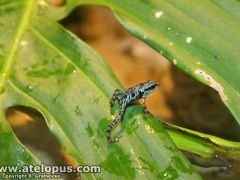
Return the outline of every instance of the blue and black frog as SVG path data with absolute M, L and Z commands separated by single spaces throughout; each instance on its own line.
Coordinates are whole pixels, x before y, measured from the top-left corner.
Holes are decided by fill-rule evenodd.
M 145 82 L 137 85 L 133 87 L 127 89 L 125 93 L 121 92 L 119 89 L 114 90 L 116 91 L 114 92 L 110 102 L 111 108 L 117 100 L 120 106 L 119 114 L 114 120 L 108 127 L 106 131 L 107 131 L 107 140 L 110 144 L 111 143 L 118 141 L 118 139 L 117 137 L 113 138 L 111 138 L 111 131 L 117 126 L 118 122 L 122 119 L 126 109 L 128 105 L 129 105 L 140 99 L 143 99 L 143 109 L 146 114 L 150 113 L 147 111 L 146 104 L 146 97 L 156 89 L 159 87 L 159 84 L 151 80 L 149 80 Z

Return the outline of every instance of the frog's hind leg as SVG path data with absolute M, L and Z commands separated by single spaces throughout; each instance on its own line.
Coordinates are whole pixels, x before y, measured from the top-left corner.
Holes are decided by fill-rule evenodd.
M 111 132 L 117 125 L 122 119 L 126 108 L 125 106 L 123 107 L 121 107 L 119 114 L 114 120 L 108 127 L 106 131 L 107 133 L 107 139 L 108 143 L 112 143 L 118 141 L 118 138 L 117 137 L 111 138 Z
M 121 99 L 123 95 L 123 93 L 118 89 L 117 88 L 114 92 L 112 97 L 110 101 L 110 106 L 112 107 L 114 104 L 117 99 L 119 103 L 119 99 Z

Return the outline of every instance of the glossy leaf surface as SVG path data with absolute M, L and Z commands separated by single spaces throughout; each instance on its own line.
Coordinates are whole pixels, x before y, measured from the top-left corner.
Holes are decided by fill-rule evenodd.
M 48 9 L 48 5 L 45 1 L 13 0 L 11 1 L 1 1 L 0 8 L 1 15 L 0 20 L 0 37 L 1 41 L 0 50 L 1 90 L 0 99 L 1 106 L 0 113 L 0 164 L 15 164 L 19 165 L 40 163 L 41 162 L 18 141 L 8 123 L 5 116 L 7 108 L 18 105 L 31 107 L 42 113 L 50 130 L 64 149 L 81 165 L 101 165 L 103 173 L 97 174 L 82 173 L 83 178 L 88 179 L 100 178 L 105 179 L 144 179 L 165 178 L 196 179 L 200 178 L 188 161 L 175 146 L 155 117 L 145 117 L 142 113 L 142 108 L 137 106 L 132 107 L 126 112 L 124 123 L 116 131 L 123 135 L 119 143 L 108 144 L 106 140 L 106 128 L 113 119 L 110 113 L 109 100 L 113 92 L 117 88 L 122 89 L 122 87 L 102 58 L 92 49 L 62 27 L 51 18 L 44 14 Z
M 121 23 L 128 31 L 148 44 L 164 56 L 182 70 L 194 78 L 211 87 L 217 91 L 224 102 L 235 117 L 237 122 L 240 123 L 240 56 L 240 2 L 236 0 L 231 0 L 227 1 L 221 0 L 204 0 L 200 1 L 182 0 L 175 1 L 173 0 L 116 0 L 94 0 L 90 1 L 84 0 L 69 0 L 64 6 L 58 9 L 51 9 L 53 13 L 46 13 L 49 17 L 57 19 L 61 18 L 57 12 L 64 14 L 68 13 L 79 4 L 93 4 L 106 6 L 112 10 Z

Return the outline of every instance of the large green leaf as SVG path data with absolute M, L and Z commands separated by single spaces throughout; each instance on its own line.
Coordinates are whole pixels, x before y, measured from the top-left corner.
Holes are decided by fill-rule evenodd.
M 135 2 L 130 1 L 136 5 L 131 7 L 131 3 L 123 7 L 129 7 L 129 9 L 123 8 L 119 5 L 114 5 L 116 13 L 120 16 L 120 20 L 125 27 L 131 32 L 146 42 L 160 52 L 171 61 L 188 74 L 213 88 L 218 92 L 223 101 L 228 107 L 240 124 L 240 68 L 239 64 L 240 54 L 240 16 L 239 18 L 240 5 L 238 1 L 232 0 L 227 2 L 216 0 L 193 1 L 189 0 L 171 1 L 173 0 L 161 1 L 151 1 L 151 3 L 144 3 L 136 0 Z M 142 12 L 140 15 L 138 11 Z M 136 4 L 138 1 L 139 5 Z
M 198 1 L 184 0 L 176 1 L 169 0 L 165 1 L 151 1 L 151 3 L 143 3 L 144 1 L 131 1 L 136 6 L 124 5 L 130 9 L 124 9 L 119 6 L 114 4 L 117 14 L 121 17 L 121 21 L 128 30 L 142 39 L 149 44 L 175 64 L 181 69 L 195 78 L 215 89 L 219 94 L 224 102 L 240 124 L 240 68 L 239 64 L 240 54 L 240 19 L 239 15 L 240 7 L 239 1 L 231 0 L 227 2 L 216 0 L 211 0 Z M 159 12 L 164 13 L 159 17 Z M 142 11 L 141 15 L 136 11 Z
M 127 30 L 151 46 L 181 69 L 193 77 L 215 89 L 219 94 L 238 122 L 240 124 L 240 68 L 239 64 L 240 54 L 240 2 L 236 0 L 204 0 L 200 1 L 184 0 L 180 0 L 176 1 L 172 0 L 124 0 L 120 1 L 116 0 L 95 0 L 91 1 L 81 0 L 68 0 L 66 5 L 58 9 L 53 10 L 56 14 L 47 14 L 53 18 L 60 18 L 60 16 L 56 16 L 58 11 L 67 13 L 78 4 L 86 4 L 93 3 L 106 6 L 113 10 L 121 23 Z
M 109 102 L 111 95 L 116 88 L 123 89 L 120 84 L 104 61 L 90 48 L 54 21 L 49 15 L 53 12 L 53 18 L 56 11 L 49 11 L 46 1 L 12 0 L 2 0 L 0 6 L 0 68 L 1 72 L 0 85 L 1 89 L 0 100 L 0 165 L 13 164 L 17 165 L 30 164 L 37 164 L 41 162 L 19 142 L 6 120 L 5 113 L 9 107 L 18 105 L 32 107 L 42 113 L 50 130 L 64 149 L 81 165 L 102 165 L 102 174 L 82 174 L 83 178 L 90 179 L 98 178 L 105 179 L 152 179 L 159 178 L 200 179 L 190 164 L 174 145 L 165 131 L 155 117 L 145 117 L 142 113 L 142 108 L 137 105 L 127 110 L 125 117 L 125 123 L 118 129 L 123 135 L 119 143 L 108 144 L 106 140 L 106 128 L 113 119 L 110 113 Z M 48 12 L 48 16 L 43 13 Z

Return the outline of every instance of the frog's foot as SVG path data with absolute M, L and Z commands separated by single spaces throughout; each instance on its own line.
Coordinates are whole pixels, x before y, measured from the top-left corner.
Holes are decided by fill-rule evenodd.
M 125 109 L 121 109 L 123 110 L 123 112 L 121 111 L 120 110 L 119 116 L 117 116 L 113 122 L 107 127 L 106 131 L 107 135 L 107 139 L 108 143 L 111 143 L 117 141 L 118 138 L 114 137 L 115 138 L 111 138 L 111 131 L 114 129 L 121 119 L 123 114 L 124 110 Z
M 119 139 L 123 136 L 117 136 L 119 137 L 115 136 L 107 141 L 109 142 L 107 143 L 114 143 L 119 142 Z

